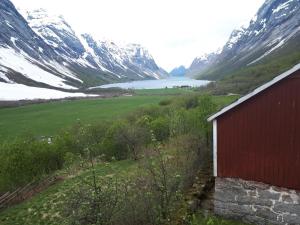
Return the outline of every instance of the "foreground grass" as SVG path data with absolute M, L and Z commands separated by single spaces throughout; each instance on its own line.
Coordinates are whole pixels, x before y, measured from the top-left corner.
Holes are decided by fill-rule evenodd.
M 0 213 L 0 225 L 50 225 L 57 224 L 61 225 L 66 224 L 66 219 L 62 214 L 65 206 L 65 202 L 67 197 L 72 190 L 75 189 L 81 185 L 83 181 L 91 181 L 91 173 L 90 171 L 84 172 L 74 178 L 70 178 L 50 187 L 45 191 L 24 202 L 20 204 L 10 208 Z M 126 175 L 135 169 L 135 162 L 127 160 L 125 161 L 121 161 L 110 163 L 103 163 L 96 166 L 96 172 L 97 176 L 105 176 L 109 175 L 118 174 L 118 176 L 123 174 Z
M 199 214 L 195 215 L 193 215 L 191 219 L 190 225 L 250 225 L 237 221 L 227 220 L 213 216 L 209 216 L 205 217 L 203 215 Z
M 92 99 L 55 102 L 31 105 L 13 108 L 0 109 L 0 141 L 6 140 L 20 135 L 29 134 L 41 136 L 50 136 L 58 133 L 61 129 L 72 125 L 79 121 L 83 124 L 115 119 L 140 107 L 153 104 L 157 104 L 162 100 L 169 97 L 165 96 L 141 96 L 123 97 L 104 99 Z

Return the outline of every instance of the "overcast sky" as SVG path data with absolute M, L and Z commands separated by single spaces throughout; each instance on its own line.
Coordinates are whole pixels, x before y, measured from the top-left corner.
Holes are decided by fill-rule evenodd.
M 138 43 L 146 47 L 154 57 L 158 65 L 169 71 L 173 68 L 182 65 L 189 66 L 195 57 L 214 51 L 225 44 L 232 30 L 244 24 L 247 24 L 257 11 L 259 7 L 263 4 L 264 0 L 11 0 L 18 7 L 27 10 L 39 8 L 44 8 L 55 14 L 62 14 L 70 25 L 79 33 L 91 33 L 94 37 L 99 39 L 103 38 L 110 39 L 117 42 L 134 43 Z

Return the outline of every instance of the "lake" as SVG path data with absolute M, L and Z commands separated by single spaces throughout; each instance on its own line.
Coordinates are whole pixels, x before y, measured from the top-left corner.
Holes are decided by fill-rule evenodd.
M 156 80 L 148 80 L 136 81 L 120 83 L 116 83 L 103 85 L 93 88 L 111 88 L 115 87 L 125 89 L 156 89 L 169 88 L 185 86 L 196 87 L 204 86 L 210 83 L 210 81 L 202 80 L 197 80 L 184 77 L 176 77 L 172 78 Z

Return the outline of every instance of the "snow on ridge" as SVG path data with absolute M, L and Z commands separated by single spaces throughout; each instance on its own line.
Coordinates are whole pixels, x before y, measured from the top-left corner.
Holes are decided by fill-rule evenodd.
M 89 95 L 82 93 L 68 93 L 66 92 L 49 89 L 44 88 L 32 87 L 21 84 L 11 84 L 0 82 L 0 101 L 13 101 L 24 100 L 45 99 L 60 99 L 72 97 L 94 97 L 98 95 Z
M 10 21 L 5 20 L 5 22 L 7 25 L 8 26 L 13 29 L 15 28 L 8 22 Z
M 272 48 L 263 54 L 263 55 L 249 63 L 248 65 L 247 63 L 247 66 L 251 65 L 259 61 L 265 57 L 278 48 L 284 45 L 286 41 L 286 39 L 281 40 L 277 45 L 276 45 Z
M 201 61 L 207 61 L 208 59 L 208 54 L 206 53 L 198 57 L 196 57 L 196 60 Z
M 30 27 L 36 28 L 48 26 L 53 26 L 58 29 L 61 30 L 63 30 L 71 34 L 74 34 L 74 32 L 71 28 L 65 21 L 64 17 L 61 15 L 52 14 L 47 11 L 48 10 L 42 9 L 38 9 L 36 10 L 23 12 L 23 14 L 28 21 L 30 25 Z
M 16 44 L 17 38 L 13 37 L 11 37 L 10 40 L 14 45 L 14 46 L 18 46 Z
M 300 31 L 300 27 L 298 27 L 298 28 L 294 30 L 291 34 L 283 39 L 282 40 L 282 36 L 281 38 L 277 38 L 270 43 L 266 45 L 269 47 L 277 42 L 279 42 L 276 45 L 266 52 L 261 56 L 258 58 L 247 64 L 247 66 L 251 65 L 259 61 L 277 49 L 281 47 L 292 37 L 299 31 Z
M 128 44 L 124 47 L 123 48 L 128 55 L 128 56 L 132 58 L 132 57 L 136 57 L 137 55 L 143 57 L 147 58 L 148 59 L 153 59 L 153 57 L 152 57 L 147 49 L 143 47 L 139 44 L 135 44 L 131 43 L 132 44 Z
M 227 43 L 227 48 L 230 49 L 237 43 L 244 34 L 246 30 L 246 28 L 242 27 L 240 27 L 240 28 L 233 31 L 229 40 Z
M 85 58 L 86 57 L 89 55 L 91 55 L 100 69 L 105 72 L 107 72 L 113 74 L 115 74 L 103 66 L 99 58 L 96 54 L 93 48 L 91 48 L 83 35 L 85 34 L 80 34 L 78 35 L 77 36 L 84 48 L 86 52 L 84 54 Z M 90 64 L 89 62 L 88 64 Z M 94 67 L 93 65 L 92 67 Z
M 273 13 L 277 13 L 282 10 L 285 9 L 287 9 L 289 5 L 289 3 L 294 1 L 295 0 L 290 0 L 286 2 L 279 5 L 277 8 L 272 10 Z

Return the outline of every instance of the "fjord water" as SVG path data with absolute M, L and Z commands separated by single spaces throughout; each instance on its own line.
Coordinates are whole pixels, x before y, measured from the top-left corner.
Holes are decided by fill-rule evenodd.
M 197 80 L 184 77 L 174 77 L 172 78 L 156 80 L 150 80 L 136 81 L 120 83 L 116 83 L 98 86 L 97 88 L 111 88 L 116 87 L 124 89 L 156 89 L 169 88 L 187 86 L 194 87 L 198 87 L 207 85 L 211 81 L 201 80 Z

